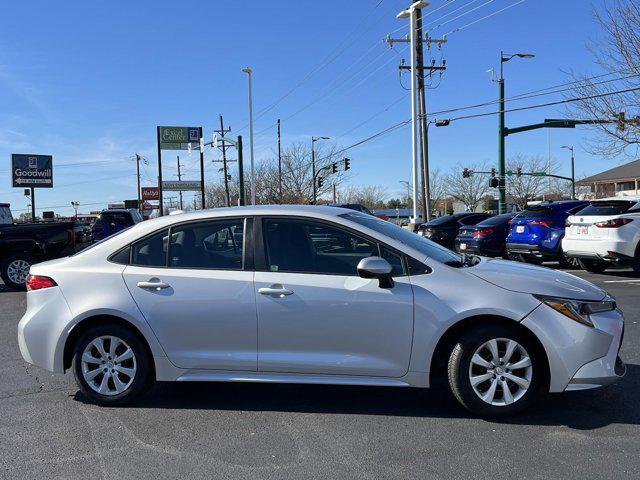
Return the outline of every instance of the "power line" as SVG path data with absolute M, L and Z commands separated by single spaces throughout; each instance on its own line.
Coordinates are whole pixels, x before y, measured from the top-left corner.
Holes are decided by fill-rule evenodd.
M 516 2 L 501 9 L 469 23 L 455 29 L 444 35 L 448 36 L 454 33 L 456 33 L 462 30 L 479 22 L 494 16 L 502 12 L 518 5 L 524 2 L 526 0 L 520 0 Z
M 317 66 L 313 68 L 298 82 L 290 89 L 269 105 L 257 113 L 255 120 L 260 118 L 270 111 L 277 105 L 288 97 L 317 73 L 338 58 L 350 47 L 353 42 L 348 42 L 354 33 L 357 32 L 384 1 L 385 0 L 379 0 L 373 8 L 344 38 Z M 247 128 L 248 123 L 237 131 L 240 132 Z

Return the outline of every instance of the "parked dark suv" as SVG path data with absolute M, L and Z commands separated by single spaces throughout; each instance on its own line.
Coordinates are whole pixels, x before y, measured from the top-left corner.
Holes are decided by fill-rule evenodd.
M 454 241 L 459 232 L 459 229 L 464 226 L 474 225 L 490 217 L 491 214 L 470 212 L 463 212 L 436 218 L 420 226 L 418 233 L 429 239 L 450 249 L 454 249 Z
M 507 254 L 506 249 L 506 237 L 510 226 L 510 222 L 518 213 L 506 213 L 508 214 L 497 215 L 486 219 L 473 226 L 465 226 L 460 228 L 459 233 L 455 240 L 455 250 L 461 253 L 472 253 L 484 256 L 493 256 L 497 257 L 502 256 L 506 258 Z
M 93 242 L 98 241 L 108 237 L 113 234 L 140 222 L 143 220 L 139 212 L 134 209 L 108 209 L 101 212 L 92 225 L 91 230 L 91 235 Z

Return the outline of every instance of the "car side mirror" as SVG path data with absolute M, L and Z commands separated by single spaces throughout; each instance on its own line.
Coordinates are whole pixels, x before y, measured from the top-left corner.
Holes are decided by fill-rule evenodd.
M 369 279 L 376 278 L 379 280 L 379 287 L 388 289 L 394 287 L 394 282 L 391 274 L 392 268 L 388 261 L 380 257 L 374 256 L 373 256 L 362 259 L 357 266 L 357 270 L 360 277 Z

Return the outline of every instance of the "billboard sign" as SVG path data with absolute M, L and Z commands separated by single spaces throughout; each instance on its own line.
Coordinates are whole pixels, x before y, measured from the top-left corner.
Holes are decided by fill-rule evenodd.
M 12 183 L 13 187 L 30 188 L 53 188 L 52 160 L 52 155 L 47 155 L 12 154 Z
M 200 142 L 200 127 L 184 127 L 160 126 L 160 145 L 161 149 L 176 150 L 187 150 L 190 143 L 194 146 Z
M 163 191 L 201 191 L 201 181 L 162 181 L 162 187 Z
M 147 200 L 158 200 L 159 198 L 159 188 L 157 187 L 142 187 L 141 190 L 141 194 L 142 200 L 146 201 Z

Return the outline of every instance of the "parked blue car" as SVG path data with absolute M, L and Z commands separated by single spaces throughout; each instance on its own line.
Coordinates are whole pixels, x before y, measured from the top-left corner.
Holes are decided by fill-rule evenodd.
M 143 220 L 139 212 L 134 209 L 108 209 L 102 211 L 91 226 L 91 237 L 94 242 L 101 240 L 110 236 Z
M 508 233 L 511 221 L 518 213 L 508 213 L 488 218 L 475 225 L 461 227 L 455 241 L 455 250 L 461 253 L 471 253 L 483 256 L 493 256 L 491 257 L 507 256 L 506 245 L 506 237 Z
M 571 215 L 586 206 L 589 202 L 570 200 L 552 202 L 546 201 L 529 207 L 511 220 L 511 226 L 506 241 L 506 246 L 510 259 L 539 264 L 548 260 L 558 260 L 563 267 L 571 267 L 575 266 L 573 261 L 564 256 L 561 246 L 561 242 L 565 232 L 566 219 Z

